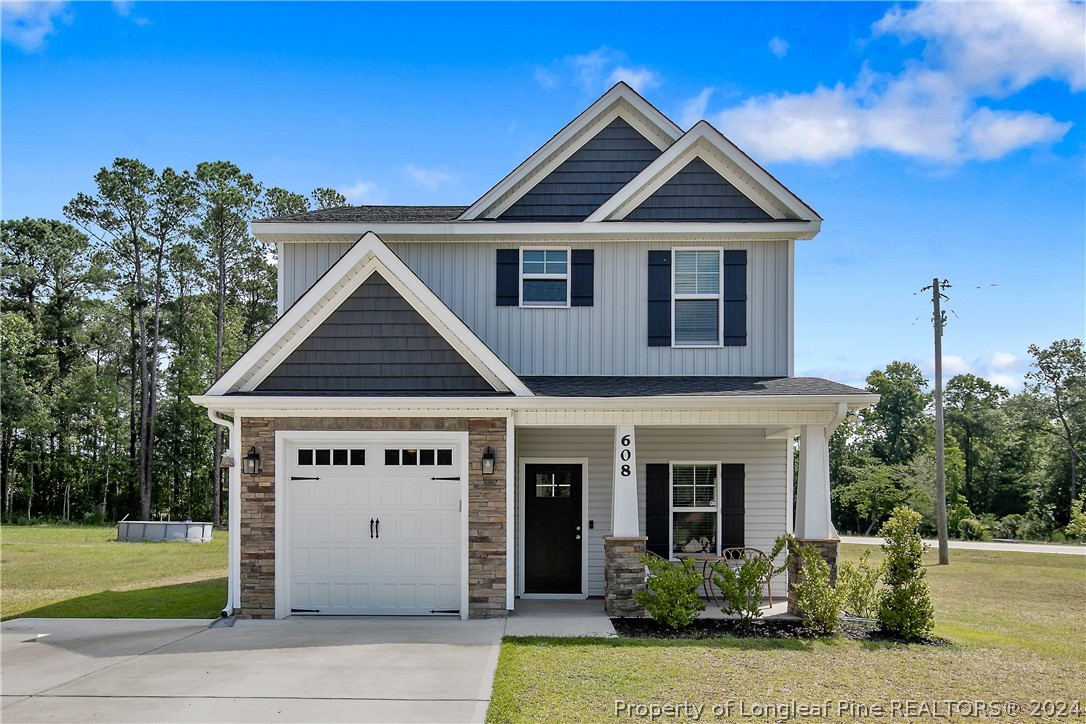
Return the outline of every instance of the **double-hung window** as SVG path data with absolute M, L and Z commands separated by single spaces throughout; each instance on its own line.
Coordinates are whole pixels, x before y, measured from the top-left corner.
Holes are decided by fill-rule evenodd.
M 719 491 L 720 467 L 718 463 L 671 463 L 671 554 L 719 554 Z
M 570 307 L 570 270 L 568 249 L 521 249 L 521 291 L 520 298 L 522 307 Z
M 721 256 L 719 250 L 699 250 L 675 250 L 673 268 L 673 345 L 714 347 L 721 345 Z

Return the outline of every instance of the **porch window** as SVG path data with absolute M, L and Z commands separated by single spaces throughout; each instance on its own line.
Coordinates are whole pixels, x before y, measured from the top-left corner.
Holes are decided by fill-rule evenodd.
M 673 346 L 716 346 L 720 345 L 721 315 L 720 252 L 716 250 L 676 250 L 674 254 L 673 275 Z
M 570 307 L 569 284 L 569 249 L 521 249 L 521 307 Z
M 674 463 L 671 469 L 671 537 L 673 554 L 719 554 L 719 491 L 720 467 L 718 463 Z

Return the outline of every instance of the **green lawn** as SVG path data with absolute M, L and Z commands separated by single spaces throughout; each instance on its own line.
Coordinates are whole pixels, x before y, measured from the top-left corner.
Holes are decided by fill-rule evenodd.
M 196 544 L 181 542 L 159 543 L 116 543 L 116 528 L 69 526 L 3 526 L 0 530 L 0 616 L 4 620 L 17 617 L 158 618 L 215 618 L 224 604 L 226 595 L 227 532 L 215 531 L 212 542 Z
M 769 641 L 725 638 L 690 642 L 607 639 L 506 639 L 502 647 L 488 720 L 492 722 L 544 721 L 553 722 L 611 721 L 630 718 L 627 709 L 616 714 L 616 700 L 629 704 L 705 704 L 701 721 L 786 718 L 787 711 L 753 710 L 757 705 L 831 704 L 827 721 L 871 718 L 869 713 L 838 701 L 892 708 L 894 701 L 1015 700 L 1025 706 L 1013 720 L 1029 719 L 1029 700 L 1079 700 L 1086 707 L 1086 559 L 1076 556 L 953 550 L 950 567 L 928 566 L 928 579 L 936 609 L 936 634 L 952 641 L 953 647 L 910 646 L 837 640 Z M 842 546 L 842 560 L 855 560 L 863 546 Z M 748 713 L 762 714 L 751 717 L 740 714 L 740 700 Z M 683 715 L 663 720 L 688 720 Z

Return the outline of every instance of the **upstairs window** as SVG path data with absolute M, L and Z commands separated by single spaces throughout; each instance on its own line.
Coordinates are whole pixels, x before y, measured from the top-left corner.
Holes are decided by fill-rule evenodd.
M 569 288 L 569 249 L 521 249 L 521 307 L 570 307 Z
M 713 347 L 720 346 L 721 332 L 721 275 L 720 254 L 719 250 L 676 250 L 674 254 L 673 273 L 673 346 L 696 346 Z

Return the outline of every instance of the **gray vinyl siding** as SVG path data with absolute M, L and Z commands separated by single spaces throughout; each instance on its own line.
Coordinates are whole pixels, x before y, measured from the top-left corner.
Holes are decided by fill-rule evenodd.
M 711 375 L 788 376 L 789 334 L 789 241 L 723 242 L 705 247 L 748 250 L 747 345 L 697 350 L 647 346 L 647 261 L 649 249 L 665 250 L 678 246 L 666 241 L 633 241 L 621 243 L 523 244 L 512 242 L 480 242 L 394 243 L 389 246 L 515 373 L 526 375 Z M 498 307 L 495 303 L 495 265 L 497 248 L 516 248 L 523 245 L 595 249 L 593 306 L 562 309 L 524 309 L 517 307 Z M 351 244 L 286 244 L 280 262 L 284 278 L 285 307 L 294 302 Z M 680 248 L 699 246 L 686 241 Z
M 538 183 L 499 217 L 503 221 L 582 221 L 660 155 L 661 151 L 622 118 L 616 118 Z
M 429 323 L 376 272 L 362 284 L 257 387 L 257 392 L 328 392 L 347 393 L 370 392 L 490 392 L 494 390 Z
M 765 440 L 764 429 L 709 427 L 680 427 L 664 428 L 638 427 L 635 434 L 638 469 L 639 516 L 642 535 L 645 527 L 645 467 L 646 463 L 697 462 L 743 463 L 745 467 L 745 501 L 744 534 L 745 545 L 769 551 L 777 537 L 787 531 L 788 440 Z M 588 463 L 583 472 L 584 493 L 588 519 L 594 521 L 594 528 L 585 532 L 588 551 L 588 596 L 601 596 L 604 592 L 603 536 L 610 535 L 614 433 L 612 428 L 568 428 L 518 428 L 516 432 L 517 484 L 517 575 L 520 575 L 520 535 L 524 483 L 520 478 L 520 458 L 588 458 Z M 785 592 L 782 578 L 773 580 L 775 599 Z
M 700 158 L 695 158 L 624 218 L 628 221 L 773 221 L 774 219 Z

